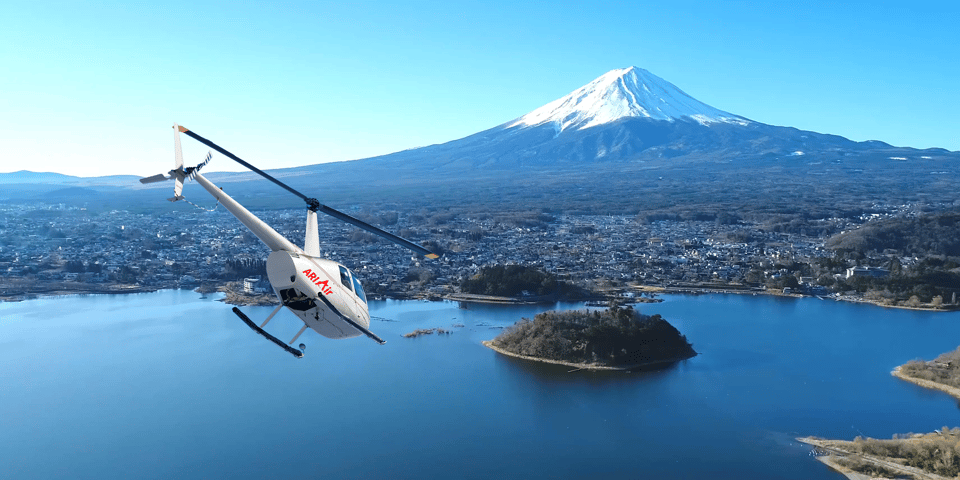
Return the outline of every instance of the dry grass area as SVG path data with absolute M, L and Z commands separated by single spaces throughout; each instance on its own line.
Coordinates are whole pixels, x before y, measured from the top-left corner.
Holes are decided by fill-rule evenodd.
M 937 383 L 956 388 L 960 388 L 960 347 L 959 349 L 942 354 L 935 359 L 931 361 L 914 360 L 900 367 L 899 371 L 902 375 L 916 379 L 924 380 Z
M 813 439 L 799 439 L 804 442 L 816 446 L 831 457 L 832 462 L 854 472 L 874 478 L 911 478 L 935 480 L 960 477 L 960 428 L 943 427 L 940 431 L 927 434 L 909 434 L 897 435 L 887 440 L 858 437 L 852 441 Z

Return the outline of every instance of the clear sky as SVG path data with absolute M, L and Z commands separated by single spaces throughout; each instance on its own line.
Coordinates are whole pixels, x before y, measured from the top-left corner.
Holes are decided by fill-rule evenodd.
M 765 123 L 841 135 L 857 141 L 879 139 L 898 146 L 960 148 L 960 5 L 956 2 L 684 2 L 528 2 L 514 0 L 479 2 L 201 2 L 7 2 L 0 17 L 0 173 L 26 169 L 92 177 L 113 174 L 150 175 L 172 167 L 172 123 L 178 122 L 265 169 L 362 158 L 453 140 L 509 121 L 566 94 L 610 70 L 634 65 L 645 68 L 709 105 Z M 201 162 L 206 148 L 184 137 L 187 163 Z M 207 168 L 214 171 L 243 169 L 220 156 Z

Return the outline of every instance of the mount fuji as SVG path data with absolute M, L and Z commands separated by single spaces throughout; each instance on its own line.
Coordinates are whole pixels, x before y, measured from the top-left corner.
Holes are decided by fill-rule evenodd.
M 290 181 L 331 182 L 383 198 L 401 191 L 414 192 L 418 199 L 433 198 L 437 204 L 498 203 L 506 208 L 539 206 L 577 211 L 586 205 L 603 205 L 603 211 L 675 208 L 712 209 L 720 202 L 727 208 L 767 208 L 779 212 L 809 211 L 814 205 L 831 215 L 867 208 L 875 201 L 928 203 L 932 199 L 955 195 L 960 188 L 960 177 L 954 173 L 960 154 L 937 148 L 921 150 L 895 146 L 879 141 L 854 142 L 843 137 L 766 124 L 701 103 L 671 83 L 640 67 L 612 70 L 567 95 L 510 121 L 461 139 L 372 158 L 302 167 L 288 171 Z
M 745 126 L 751 122 L 747 119 L 716 109 L 693 98 L 672 84 L 646 70 L 636 67 L 610 71 L 586 85 L 563 97 L 533 111 L 508 124 L 507 128 L 521 126 L 537 126 L 549 123 L 553 125 L 558 134 L 564 131 L 579 130 L 611 123 L 623 118 L 645 118 L 670 122 L 678 120 L 692 120 L 705 126 L 714 123 L 729 123 Z
M 454 141 L 365 159 L 313 165 L 270 171 L 295 188 L 314 191 L 318 185 L 333 186 L 320 192 L 324 200 L 337 204 L 353 202 L 396 202 L 398 198 L 414 199 L 413 205 L 431 197 L 436 205 L 498 204 L 505 208 L 541 206 L 576 211 L 586 204 L 604 206 L 590 211 L 638 211 L 642 209 L 686 208 L 694 210 L 714 209 L 719 201 L 727 208 L 762 208 L 780 212 L 810 211 L 812 204 L 831 215 L 868 209 L 875 201 L 924 204 L 954 197 L 960 189 L 960 177 L 956 174 L 960 153 L 935 148 L 922 150 L 894 146 L 878 141 L 855 142 L 843 137 L 766 124 L 701 103 L 671 83 L 640 67 L 612 70 L 567 95 L 503 124 Z M 253 182 L 254 173 L 212 173 L 210 179 L 230 186 L 253 205 L 276 205 L 275 187 L 267 182 Z M 28 193 L 37 191 L 34 183 L 21 176 L 11 179 Z M 55 185 L 86 186 L 87 179 L 70 179 Z M 16 185 L 6 183 L 4 192 L 13 192 Z
M 855 142 L 842 137 L 765 124 L 715 108 L 693 98 L 671 83 L 641 68 L 630 67 L 610 71 L 571 93 L 522 116 L 481 132 L 449 142 L 357 161 L 366 170 L 392 176 L 402 175 L 416 164 L 418 176 L 424 168 L 439 173 L 464 174 L 479 170 L 505 171 L 533 169 L 568 170 L 613 168 L 622 169 L 640 163 L 668 160 L 674 163 L 741 161 L 755 159 L 815 158 L 831 160 L 859 152 L 898 149 L 880 141 Z

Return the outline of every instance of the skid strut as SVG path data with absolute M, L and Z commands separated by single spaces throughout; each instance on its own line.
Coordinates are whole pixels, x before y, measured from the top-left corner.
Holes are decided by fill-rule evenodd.
M 259 334 L 271 341 L 296 357 L 301 359 L 303 356 L 303 352 L 288 345 L 264 330 L 253 322 L 237 307 L 233 307 L 233 312 L 251 328 Z

